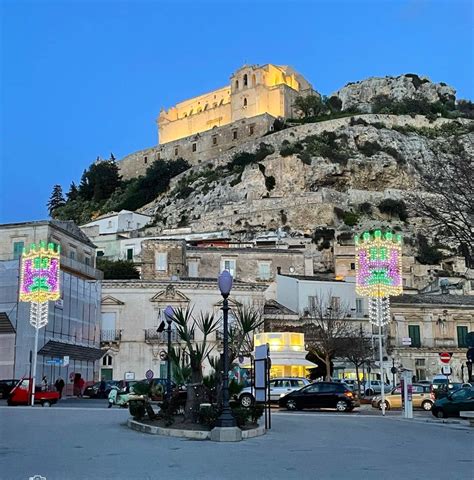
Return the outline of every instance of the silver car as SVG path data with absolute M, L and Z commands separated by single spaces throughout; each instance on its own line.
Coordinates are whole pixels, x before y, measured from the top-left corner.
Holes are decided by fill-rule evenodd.
M 311 382 L 305 378 L 297 377 L 278 377 L 270 380 L 270 402 L 278 402 L 281 396 L 293 391 L 298 390 Z M 249 407 L 255 402 L 255 392 L 253 387 L 245 387 L 240 393 L 238 397 L 241 406 L 245 407 Z

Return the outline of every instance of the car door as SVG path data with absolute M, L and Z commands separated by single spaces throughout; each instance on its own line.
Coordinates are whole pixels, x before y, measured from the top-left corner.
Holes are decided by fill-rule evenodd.
M 298 400 L 302 408 L 317 408 L 319 405 L 319 398 L 321 383 L 316 383 L 308 386 L 304 388 L 298 392 Z
M 443 406 L 443 407 L 449 415 L 456 415 L 468 408 L 471 400 L 473 396 L 471 389 L 464 388 L 457 391 L 452 394 L 448 395 L 448 400 Z
M 271 380 L 269 384 L 270 396 L 270 401 L 278 400 L 279 399 L 282 392 L 281 380 Z
M 387 397 L 388 402 L 389 401 L 391 409 L 392 408 L 401 408 L 402 404 L 402 391 L 401 387 L 396 387 Z
M 331 383 L 321 383 L 320 387 L 320 391 L 318 397 L 318 408 L 333 408 L 336 406 L 338 397 L 337 387 L 340 386 L 343 391 L 345 389 L 342 385 Z
M 426 398 L 429 398 L 429 394 L 425 394 L 425 389 L 423 386 L 419 385 L 413 385 L 412 390 L 412 395 L 413 407 L 416 408 L 420 408 L 423 402 Z

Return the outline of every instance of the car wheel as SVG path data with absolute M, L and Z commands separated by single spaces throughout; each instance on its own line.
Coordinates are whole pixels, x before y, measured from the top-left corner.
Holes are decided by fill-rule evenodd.
M 421 406 L 426 411 L 430 411 L 432 409 L 433 403 L 430 401 L 424 401 Z
M 447 418 L 447 415 L 442 409 L 438 409 L 436 412 L 436 417 L 441 419 L 446 418 Z
M 296 401 L 292 399 L 288 399 L 290 400 L 287 400 L 286 405 L 287 410 L 292 410 L 292 411 L 301 409 L 299 408 L 298 407 Z
M 385 411 L 390 410 L 390 404 L 386 401 L 384 401 L 385 407 Z M 382 402 L 381 400 L 378 404 L 378 407 L 381 411 L 382 409 Z
M 348 410 L 349 408 L 349 406 L 346 401 L 341 400 L 337 402 L 336 406 L 336 410 L 340 412 L 344 412 Z
M 252 406 L 253 404 L 253 399 L 252 395 L 248 394 L 243 394 L 240 398 L 240 403 L 242 407 L 248 408 Z
M 368 389 L 365 391 L 365 395 L 368 396 L 373 396 L 375 392 L 374 391 L 374 390 L 370 388 L 371 389 Z
M 51 407 L 51 402 L 47 401 L 43 401 L 42 403 L 42 407 Z

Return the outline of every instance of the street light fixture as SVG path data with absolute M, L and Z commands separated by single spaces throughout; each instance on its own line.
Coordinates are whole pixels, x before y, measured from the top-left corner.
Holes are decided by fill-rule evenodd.
M 233 281 L 230 273 L 226 269 L 219 275 L 218 282 L 219 289 L 223 299 L 223 305 L 222 309 L 223 313 L 223 374 L 222 401 L 222 412 L 217 420 L 216 425 L 218 427 L 236 427 L 236 421 L 232 414 L 229 404 L 229 395 L 228 374 L 229 370 L 228 345 L 228 314 L 229 308 L 228 303 L 228 299 L 232 286 Z
M 173 321 L 174 313 L 174 308 L 168 305 L 164 311 L 164 315 L 168 325 L 167 330 L 167 393 L 168 402 L 171 396 L 171 362 L 170 358 L 171 346 L 171 326 Z

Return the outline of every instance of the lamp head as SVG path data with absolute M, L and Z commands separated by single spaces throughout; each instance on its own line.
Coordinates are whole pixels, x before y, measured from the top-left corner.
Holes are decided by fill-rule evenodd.
M 171 323 L 173 320 L 174 315 L 174 311 L 173 307 L 169 306 L 167 306 L 164 311 L 165 319 L 166 317 L 167 322 Z
M 222 295 L 229 295 L 230 292 L 232 288 L 233 279 L 229 271 L 227 270 L 223 270 L 219 276 L 218 279 L 218 283 L 219 289 Z

